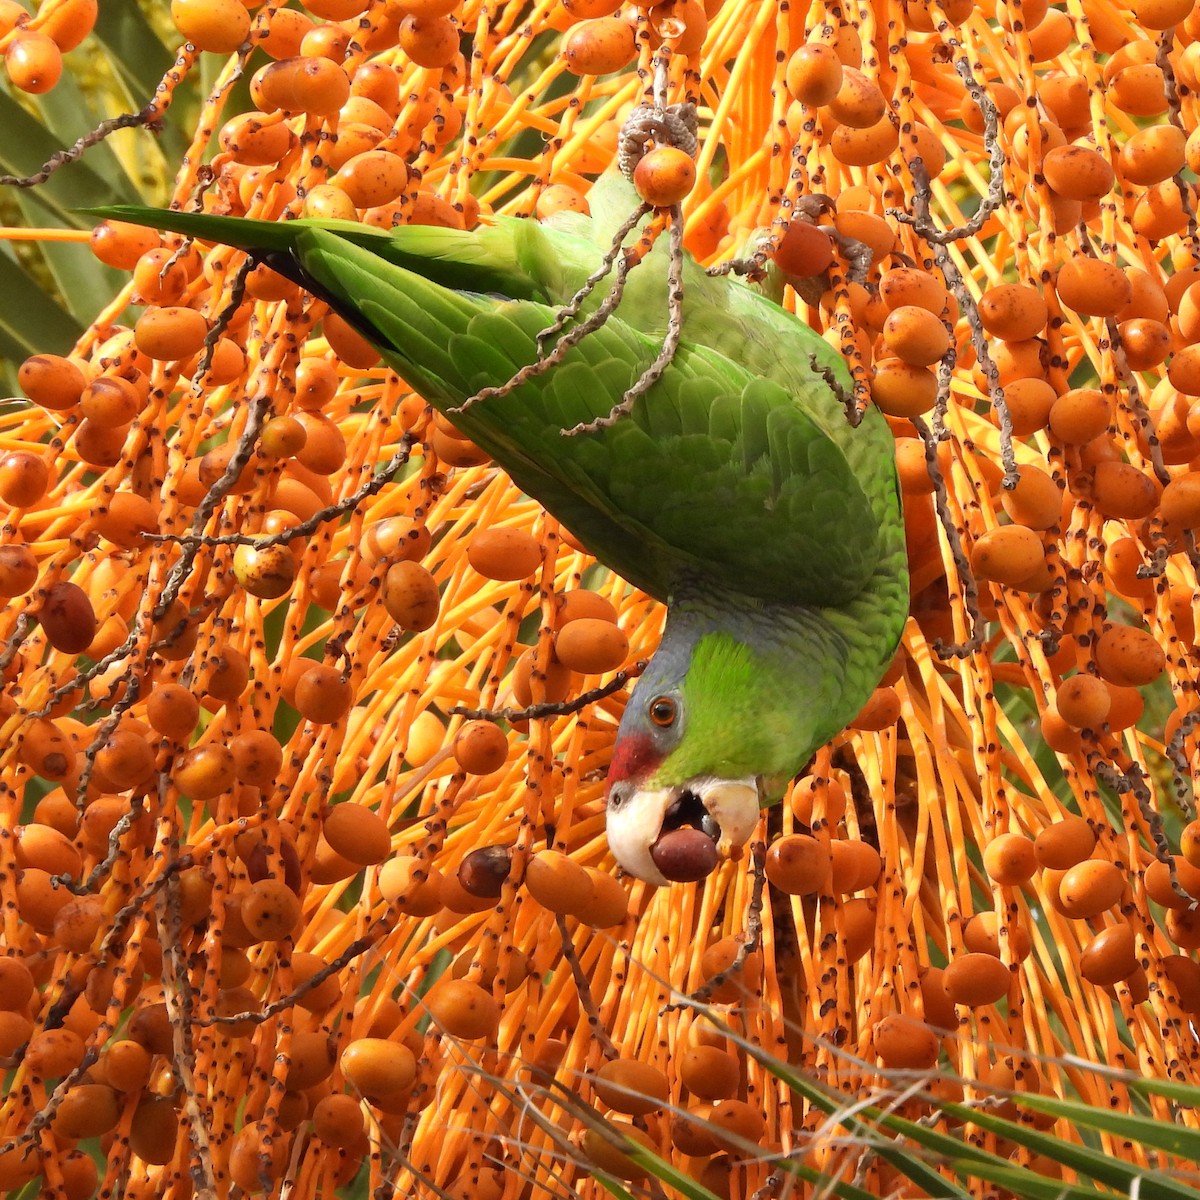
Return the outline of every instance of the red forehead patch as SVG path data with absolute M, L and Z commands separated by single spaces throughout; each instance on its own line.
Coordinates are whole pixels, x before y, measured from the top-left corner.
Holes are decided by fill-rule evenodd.
M 615 748 L 610 767 L 608 779 L 610 784 L 636 776 L 643 775 L 652 767 L 657 765 L 660 757 L 657 753 L 652 740 L 648 735 L 628 735 L 621 739 Z

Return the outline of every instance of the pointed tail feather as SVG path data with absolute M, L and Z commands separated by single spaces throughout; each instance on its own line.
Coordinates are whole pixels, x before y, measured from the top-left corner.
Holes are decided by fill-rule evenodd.
M 270 221 L 222 216 L 196 212 L 185 212 L 132 205 L 116 205 L 79 210 L 88 215 L 173 232 L 229 246 L 259 255 L 291 252 L 301 231 L 316 223 L 308 221 Z M 382 231 L 353 222 L 329 221 L 320 225 L 363 246 L 387 241 L 388 235 Z
M 473 231 L 419 225 L 399 226 L 387 231 L 350 221 L 319 221 L 307 219 L 268 221 L 125 205 L 79 210 L 93 216 L 179 233 L 241 249 L 304 285 L 305 280 L 279 263 L 279 255 L 297 256 L 297 242 L 307 232 L 319 229 L 448 288 L 479 293 L 494 292 L 513 299 L 544 299 L 544 289 L 521 261 L 542 232 L 530 222 L 505 221 Z

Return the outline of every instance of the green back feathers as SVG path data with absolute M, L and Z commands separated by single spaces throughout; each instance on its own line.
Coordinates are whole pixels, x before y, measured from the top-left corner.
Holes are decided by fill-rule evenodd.
M 452 417 L 460 429 L 496 458 L 524 490 L 538 498 L 601 558 L 648 593 L 666 599 L 680 572 L 713 573 L 763 599 L 815 604 L 844 603 L 865 586 L 878 556 L 875 515 L 838 444 L 825 436 L 800 397 L 687 339 L 671 368 L 628 417 L 598 433 L 565 438 L 561 430 L 605 414 L 655 357 L 660 343 L 617 317 L 580 342 L 557 367 L 504 396 L 487 399 Z M 311 233 L 300 244 L 303 264 L 330 293 L 350 296 L 385 348 L 388 361 L 413 386 L 440 407 L 453 407 L 482 386 L 502 382 L 536 357 L 535 335 L 553 321 L 554 309 L 531 302 L 504 303 L 485 296 L 451 293 L 326 234 Z M 810 379 L 807 390 L 819 396 L 821 383 Z
M 608 564 L 646 592 L 665 600 L 683 574 L 702 576 L 762 601 L 821 606 L 844 606 L 866 587 L 880 559 L 882 532 L 900 528 L 889 433 L 877 413 L 852 430 L 825 374 L 850 382 L 848 372 L 832 348 L 799 320 L 731 278 L 711 278 L 687 258 L 682 341 L 670 367 L 627 417 L 599 433 L 564 438 L 562 430 L 604 416 L 655 359 L 667 324 L 666 237 L 634 272 L 615 316 L 569 351 L 556 366 L 508 393 L 450 415 L 455 423 Z M 560 222 L 561 228 L 505 218 L 473 232 L 418 226 L 382 231 L 352 223 L 266 222 L 123 208 L 105 214 L 290 258 L 296 275 L 374 339 L 400 376 L 440 409 L 453 409 L 482 388 L 500 385 L 537 359 L 536 338 L 596 266 L 606 246 L 589 240 L 586 218 Z M 607 227 L 634 205 L 617 194 L 601 223 Z M 593 307 L 608 290 L 603 282 L 588 303 Z

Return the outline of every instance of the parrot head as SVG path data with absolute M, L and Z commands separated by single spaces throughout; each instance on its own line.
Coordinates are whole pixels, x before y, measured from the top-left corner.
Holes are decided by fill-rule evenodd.
M 721 860 L 736 856 L 756 828 L 760 813 L 760 780 L 738 763 L 736 720 L 731 719 L 723 735 L 705 719 L 704 700 L 712 698 L 690 676 L 691 646 L 671 646 L 665 641 L 634 688 L 620 723 L 609 773 L 606 812 L 607 841 L 614 856 L 624 871 L 655 885 L 697 881 L 708 875 Z

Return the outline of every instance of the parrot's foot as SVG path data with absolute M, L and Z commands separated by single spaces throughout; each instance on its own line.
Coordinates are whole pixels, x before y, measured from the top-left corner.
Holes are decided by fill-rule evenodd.
M 621 304 L 629 272 L 644 260 L 662 227 L 652 225 L 633 246 L 626 247 L 625 240 L 654 206 L 643 201 L 619 224 L 601 261 L 569 301 L 558 310 L 552 323 L 536 335 L 537 358 L 502 384 L 484 388 L 448 412 L 461 414 L 483 400 L 501 397 L 560 363 L 571 349 L 591 333 L 603 326 Z M 606 429 L 631 412 L 639 397 L 649 391 L 672 362 L 682 334 L 684 253 L 682 209 L 678 203 L 662 210 L 669 214 L 668 311 L 667 329 L 659 354 L 606 415 L 562 431 L 565 437 Z M 689 102 L 667 106 L 660 97 L 655 103 L 636 107 L 622 126 L 618 153 L 619 165 L 625 176 L 630 178 L 650 142 L 678 148 L 693 156 L 697 145 L 697 119 L 695 106 Z M 591 314 L 564 333 L 599 284 L 611 274 L 616 266 L 611 290 Z M 548 341 L 559 336 L 552 350 L 547 350 Z
M 698 119 L 695 106 L 689 102 L 661 107 L 657 104 L 638 106 L 631 111 L 620 131 L 618 150 L 618 166 L 625 178 L 631 180 L 638 163 L 647 151 L 648 144 L 652 141 L 661 146 L 669 146 L 683 151 L 694 158 L 698 144 Z
M 811 193 L 806 195 L 798 197 L 793 204 L 793 212 L 798 214 L 811 224 L 817 224 L 819 219 L 822 215 L 834 213 L 836 209 L 835 201 L 825 193 Z
M 814 193 L 797 198 L 793 206 L 793 217 L 814 226 L 824 233 L 837 248 L 848 267 L 846 278 L 850 283 L 865 283 L 873 263 L 874 255 L 870 245 L 842 233 L 833 224 L 819 224 L 819 217 L 835 211 L 835 200 L 822 193 Z M 726 260 L 708 267 L 707 274 L 714 276 L 733 274 L 758 282 L 765 277 L 767 264 L 774 256 L 787 225 L 778 220 L 771 233 L 763 237 L 753 254 Z M 793 287 L 809 305 L 816 305 L 830 285 L 829 271 L 806 277 L 789 277 Z
M 841 246 L 843 237 L 832 224 L 820 224 L 820 217 L 835 213 L 835 201 L 824 193 L 813 193 L 796 198 L 791 217 L 782 231 L 777 223 L 770 237 L 770 251 L 777 249 L 785 233 L 797 219 L 820 230 L 835 244 Z M 817 273 L 807 276 L 793 276 L 788 279 L 798 296 L 811 306 L 819 305 L 821 298 L 830 288 L 831 282 L 828 270 L 822 270 Z
M 634 108 L 623 124 L 619 134 L 617 164 L 623 176 L 632 183 L 636 169 L 652 143 L 658 148 L 677 149 L 694 159 L 698 144 L 698 115 L 693 102 L 666 104 L 668 50 L 660 48 L 655 57 L 654 100 Z M 668 326 L 659 355 L 607 415 L 563 431 L 566 436 L 599 431 L 610 426 L 631 412 L 638 398 L 648 391 L 672 362 L 682 331 L 683 267 L 683 219 L 680 204 L 657 203 L 661 210 L 669 213 L 671 231 L 668 270 Z M 662 227 L 650 227 L 637 246 L 624 250 L 624 239 L 653 205 L 647 200 L 618 229 L 600 267 L 558 315 L 553 325 L 538 335 L 539 352 L 544 339 L 558 333 L 575 314 L 599 281 L 607 276 L 614 261 L 621 257 L 612 291 L 589 321 L 597 321 L 593 328 L 604 322 L 619 303 L 628 271 L 643 260 Z M 584 329 L 590 322 L 585 322 L 566 337 Z
M 652 140 L 657 146 L 678 149 L 694 159 L 698 146 L 698 115 L 695 104 L 691 100 L 667 105 L 670 50 L 662 45 L 655 54 L 653 64 L 653 102 L 640 104 L 630 112 L 620 129 L 617 152 L 617 164 L 625 178 L 632 182 L 635 170 Z

